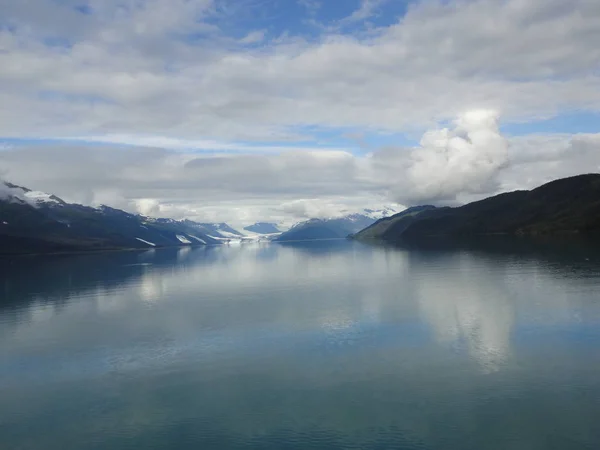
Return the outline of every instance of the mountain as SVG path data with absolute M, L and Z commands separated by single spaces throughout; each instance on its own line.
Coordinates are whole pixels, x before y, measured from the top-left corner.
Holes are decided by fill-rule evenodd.
M 379 222 L 354 235 L 355 239 L 370 239 L 397 242 L 436 237 L 464 237 L 482 235 L 539 235 L 563 233 L 594 233 L 600 231 L 600 174 L 586 174 L 554 181 L 529 191 L 518 191 L 501 194 L 456 208 L 446 207 L 442 208 L 422 207 L 406 211 Z
M 357 232 L 372 224 L 375 219 L 366 215 L 357 213 L 338 218 L 326 219 L 312 219 L 295 225 L 289 230 L 283 233 L 273 241 L 279 242 L 309 240 L 332 239 L 346 238 L 347 236 Z
M 389 206 L 379 209 L 375 210 L 371 209 L 365 209 L 359 214 L 369 217 L 369 218 L 377 220 L 389 217 L 399 212 L 397 208 Z
M 134 248 L 147 248 L 192 245 L 220 244 L 221 240 L 214 238 L 188 221 L 177 221 L 170 219 L 154 219 L 132 214 L 106 206 L 95 208 L 69 203 L 53 195 L 31 190 L 14 184 L 0 182 L 0 254 L 39 253 Z
M 45 192 L 36 191 L 17 185 L 7 182 L 0 181 L 0 201 L 2 200 L 13 203 L 22 204 L 27 204 L 41 206 L 45 204 L 48 205 L 61 206 L 66 204 L 65 201 L 54 195 L 45 193 Z
M 403 211 L 394 215 L 380 219 L 366 228 L 360 231 L 352 237 L 359 239 L 376 239 L 385 234 L 386 231 L 394 224 L 403 219 L 414 217 L 418 214 L 427 211 L 435 209 L 435 206 L 429 205 L 425 205 L 421 206 L 411 207 Z
M 200 223 L 186 219 L 182 220 L 168 219 L 160 218 L 158 219 L 149 219 L 161 224 L 167 224 L 184 228 L 191 232 L 199 232 L 218 240 L 227 241 L 233 239 L 239 239 L 245 236 L 225 223 Z
M 278 228 L 276 224 L 272 223 L 264 222 L 260 222 L 246 227 L 243 229 L 252 233 L 263 234 L 272 234 L 282 232 Z
M 196 225 L 198 225 L 205 230 L 209 234 L 224 238 L 240 238 L 245 235 L 231 227 L 226 223 L 200 223 Z

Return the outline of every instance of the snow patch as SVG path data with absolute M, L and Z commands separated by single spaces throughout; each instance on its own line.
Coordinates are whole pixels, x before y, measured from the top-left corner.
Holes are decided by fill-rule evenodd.
M 244 238 L 240 238 L 240 236 L 234 235 L 235 237 L 234 239 L 227 237 L 219 237 L 211 235 L 206 235 L 209 237 L 216 240 L 226 244 L 234 244 L 241 243 L 243 239 Z
M 386 207 L 378 210 L 365 209 L 362 214 L 372 219 L 376 219 L 377 220 L 394 215 L 402 211 L 394 207 Z
M 24 193 L 25 197 L 26 197 L 39 203 L 59 203 L 58 201 L 52 198 L 52 195 L 44 192 L 38 191 L 29 191 Z
M 153 243 L 145 240 L 138 237 L 136 237 L 137 240 L 144 243 L 154 247 L 155 246 L 157 245 Z
M 204 240 L 197 237 L 193 235 L 190 235 L 188 236 L 196 240 L 201 243 L 206 245 L 207 244 Z
M 184 236 L 182 235 L 176 235 L 177 239 L 181 242 L 185 244 L 192 244 L 192 242 Z
M 224 237 L 228 238 L 232 238 L 239 239 L 241 236 L 238 234 L 233 233 L 225 231 L 219 230 L 219 234 L 220 234 Z

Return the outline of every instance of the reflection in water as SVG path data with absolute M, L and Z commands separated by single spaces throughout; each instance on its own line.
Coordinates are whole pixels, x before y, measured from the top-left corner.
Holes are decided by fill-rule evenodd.
M 443 277 L 431 277 L 431 265 L 415 264 L 411 277 L 414 281 L 420 308 L 424 316 L 434 329 L 438 340 L 456 347 L 464 346 L 473 359 L 477 360 L 485 371 L 490 372 L 498 370 L 508 357 L 510 352 L 510 336 L 514 318 L 514 307 L 505 277 L 506 264 L 499 260 L 497 265 L 489 267 L 485 264 L 478 265 L 477 270 L 473 270 L 473 261 L 469 254 L 458 253 L 451 256 L 433 258 L 428 262 L 440 271 L 445 269 L 453 272 Z
M 339 240 L 315 243 L 279 245 L 260 244 L 18 259 L 0 262 L 0 432 L 8 448 L 163 448 L 368 449 L 595 448 L 600 441 L 595 419 L 599 413 L 600 328 L 600 255 L 591 245 L 494 242 L 395 248 L 373 247 Z

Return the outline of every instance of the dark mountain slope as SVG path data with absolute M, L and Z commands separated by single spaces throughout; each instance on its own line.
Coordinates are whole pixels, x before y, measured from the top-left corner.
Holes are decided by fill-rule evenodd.
M 359 214 L 353 214 L 345 217 L 330 219 L 312 219 L 298 224 L 282 234 L 274 240 L 280 242 L 289 241 L 314 240 L 325 239 L 342 239 L 356 232 L 373 223 L 375 219 Z
M 173 221 L 169 219 L 165 223 L 105 206 L 96 209 L 76 204 L 69 204 L 54 196 L 42 193 L 35 193 L 31 199 L 27 194 L 33 191 L 12 184 L 4 183 L 3 196 L 0 200 L 0 254 L 38 253 L 133 248 L 145 248 L 187 245 L 198 245 L 219 244 L 219 241 L 181 221 Z
M 295 226 L 274 240 L 279 242 L 292 241 L 312 240 L 329 239 L 334 239 L 343 238 L 349 234 L 349 230 L 345 228 L 341 228 L 334 225 L 327 224 L 324 220 L 314 219 Z
M 390 217 L 383 218 L 377 221 L 368 227 L 362 230 L 352 237 L 360 239 L 378 239 L 378 237 L 382 235 L 393 225 L 399 221 L 405 219 L 414 218 L 416 215 L 429 210 L 435 209 L 435 207 L 430 205 L 411 207 L 401 212 Z
M 429 209 L 414 215 L 396 217 L 389 226 L 383 227 L 375 232 L 367 230 L 356 235 L 358 239 L 366 238 L 393 241 L 408 240 L 436 236 L 448 236 L 461 237 L 479 235 L 508 234 L 519 235 L 566 233 L 590 233 L 600 231 L 600 174 L 588 174 L 554 181 L 530 191 L 518 191 L 502 194 L 456 208 L 447 208 Z

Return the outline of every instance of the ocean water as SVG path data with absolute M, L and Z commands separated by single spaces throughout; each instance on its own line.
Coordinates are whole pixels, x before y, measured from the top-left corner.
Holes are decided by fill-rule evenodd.
M 0 261 L 0 449 L 112 449 L 391 449 L 498 450 L 599 449 L 600 439 L 600 251 L 591 243 L 559 243 L 499 242 L 405 248 L 376 247 L 341 240 L 289 245 L 263 244 L 27 258 Z

